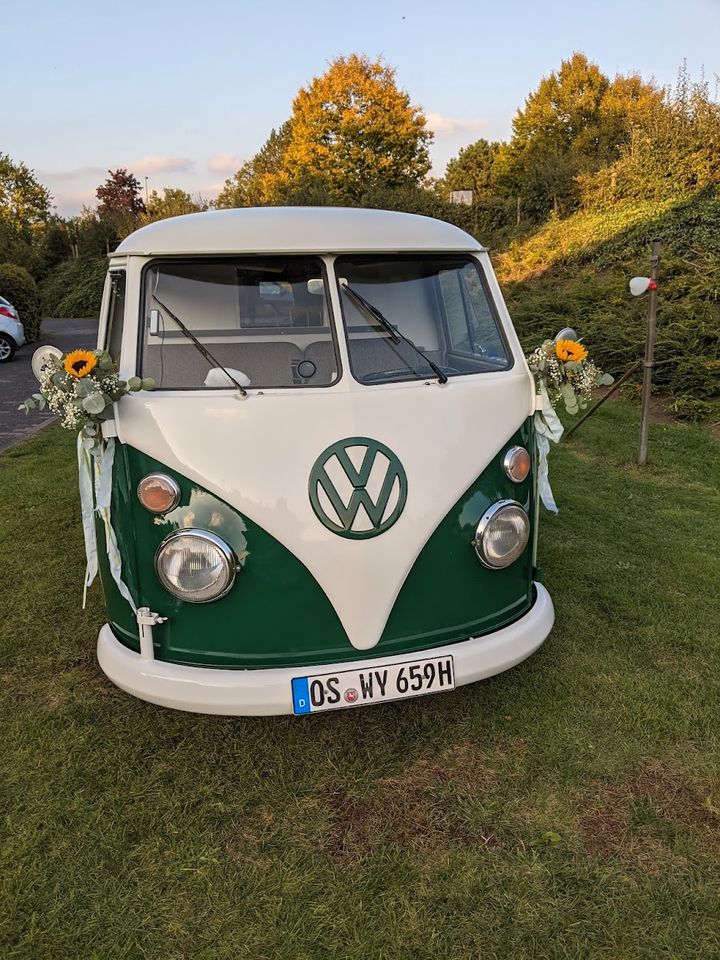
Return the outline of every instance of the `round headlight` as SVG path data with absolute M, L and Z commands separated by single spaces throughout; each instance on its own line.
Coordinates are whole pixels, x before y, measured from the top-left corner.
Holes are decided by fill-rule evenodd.
M 484 565 L 494 570 L 509 566 L 522 554 L 528 542 L 530 530 L 530 522 L 527 514 L 520 504 L 512 500 L 501 500 L 492 505 L 482 516 L 478 525 L 473 543 L 477 556 Z
M 530 471 L 531 465 L 531 460 L 530 455 L 524 447 L 520 446 L 512 446 L 505 454 L 503 458 L 503 468 L 508 478 L 514 482 L 523 482 L 527 477 Z
M 152 473 L 144 477 L 138 485 L 137 494 L 140 503 L 149 511 L 156 514 L 165 513 L 175 508 L 179 502 L 181 493 L 179 485 L 175 479 L 165 474 L 159 473 Z
M 199 529 L 182 529 L 172 533 L 162 542 L 155 555 L 155 566 L 159 579 L 166 590 L 181 600 L 198 603 L 215 600 L 225 595 L 233 585 L 238 565 L 236 557 L 227 543 L 211 532 Z

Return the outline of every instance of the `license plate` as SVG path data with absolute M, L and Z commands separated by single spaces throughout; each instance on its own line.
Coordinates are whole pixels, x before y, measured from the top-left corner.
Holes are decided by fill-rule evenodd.
M 301 677 L 292 679 L 293 706 L 295 715 L 394 700 L 455 689 L 453 659 L 449 656 L 354 670 L 338 671 L 332 674 Z

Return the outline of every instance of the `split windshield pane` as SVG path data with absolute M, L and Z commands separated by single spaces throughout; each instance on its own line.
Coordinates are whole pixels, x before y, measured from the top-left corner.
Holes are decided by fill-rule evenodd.
M 338 379 L 340 368 L 325 287 L 323 261 L 314 257 L 251 257 L 240 258 L 155 261 L 144 272 L 144 308 L 141 355 L 142 377 L 153 377 L 159 389 L 186 389 L 231 386 L 218 368 L 208 360 L 170 315 L 174 314 L 232 376 L 251 388 L 328 386 Z
M 382 256 L 345 256 L 335 259 L 335 271 L 342 288 L 344 281 L 379 310 L 398 332 L 408 338 L 449 377 L 508 369 L 513 364 L 479 264 L 473 257 L 462 255 L 386 255 Z M 362 383 L 373 384 L 436 376 L 428 364 L 410 344 L 402 341 L 396 343 L 387 331 L 346 295 L 340 294 L 353 376 Z

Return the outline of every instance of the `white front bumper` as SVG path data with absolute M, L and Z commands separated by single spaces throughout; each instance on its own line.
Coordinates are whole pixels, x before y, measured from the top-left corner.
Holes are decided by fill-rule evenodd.
M 97 648 L 98 661 L 106 676 L 123 690 L 141 699 L 164 706 L 198 713 L 243 716 L 293 714 L 291 682 L 294 677 L 325 674 L 351 669 L 377 668 L 408 661 L 408 651 L 395 656 L 304 667 L 257 669 L 222 669 L 180 665 L 144 658 L 120 644 L 106 623 L 99 633 Z M 514 666 L 529 656 L 543 643 L 554 623 L 554 607 L 547 591 L 541 584 L 535 583 L 536 601 L 526 615 L 512 624 L 489 634 L 448 645 L 418 652 L 418 658 L 453 656 L 456 687 L 497 674 Z

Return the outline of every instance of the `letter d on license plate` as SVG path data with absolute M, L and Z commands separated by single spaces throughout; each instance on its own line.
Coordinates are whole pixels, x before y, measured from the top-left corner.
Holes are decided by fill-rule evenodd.
M 338 671 L 332 674 L 301 677 L 292 679 L 292 689 L 294 713 L 301 714 L 394 700 L 455 689 L 453 658 L 449 656 L 388 665 L 371 666 L 358 670 Z

